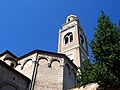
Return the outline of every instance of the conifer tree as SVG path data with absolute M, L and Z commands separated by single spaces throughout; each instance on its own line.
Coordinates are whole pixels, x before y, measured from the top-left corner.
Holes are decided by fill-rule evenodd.
M 110 20 L 108 16 L 105 15 L 103 11 L 102 10 L 101 15 L 98 19 L 98 27 L 95 29 L 96 31 L 94 35 L 94 39 L 91 42 L 91 46 L 90 44 L 92 51 L 92 52 L 94 56 L 96 63 L 97 64 L 104 66 L 104 67 L 99 68 L 102 69 L 97 72 L 99 73 L 98 76 L 97 81 L 99 81 L 99 84 L 103 87 L 119 87 L 120 83 L 120 54 L 119 56 L 120 50 L 120 26 L 117 26 L 113 24 Z
M 94 56 L 94 61 L 96 61 L 92 64 L 87 60 L 85 60 L 82 64 L 82 68 L 81 66 L 80 71 L 78 75 L 78 82 L 80 85 L 84 85 L 90 83 L 98 83 L 99 85 L 99 89 L 105 90 L 109 90 L 108 88 L 113 88 L 111 90 L 120 90 L 120 57 L 119 52 L 120 54 L 120 21 L 118 26 L 114 24 L 111 22 L 109 17 L 105 15 L 103 11 L 101 12 L 101 16 L 98 17 L 98 25 L 96 29 L 95 27 L 95 31 L 96 31 L 94 35 L 94 39 L 92 40 L 90 44 L 92 52 Z

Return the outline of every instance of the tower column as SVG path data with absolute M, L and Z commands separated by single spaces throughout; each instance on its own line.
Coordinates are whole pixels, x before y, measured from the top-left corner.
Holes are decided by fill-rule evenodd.
M 81 61 L 82 61 L 89 58 L 85 56 L 88 56 L 88 52 L 86 43 L 87 43 L 86 39 L 86 35 L 85 35 L 81 26 L 80 25 L 79 18 L 78 20 L 77 16 L 73 15 L 69 15 L 66 19 L 65 23 L 63 24 L 61 29 L 59 31 L 58 46 L 58 53 L 62 53 L 67 55 L 65 56 L 69 56 L 67 57 L 70 58 L 77 67 L 80 67 L 81 65 Z

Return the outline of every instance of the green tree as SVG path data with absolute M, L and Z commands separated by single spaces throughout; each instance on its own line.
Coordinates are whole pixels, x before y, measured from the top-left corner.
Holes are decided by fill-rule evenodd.
M 92 40 L 90 45 L 92 50 L 92 52 L 94 56 L 94 61 L 96 61 L 92 64 L 87 60 L 86 60 L 82 63 L 82 67 L 80 68 L 80 72 L 78 74 L 78 83 L 81 85 L 85 85 L 89 83 L 98 83 L 100 87 L 99 88 L 99 89 L 106 90 L 120 90 L 120 57 L 119 52 L 120 54 L 120 21 L 118 26 L 114 24 L 110 21 L 110 18 L 103 13 L 103 10 L 101 13 L 101 16 L 98 17 L 98 24 L 97 28 L 95 28 L 96 31 L 94 35 L 94 39 Z M 111 88 L 113 89 L 110 89 Z
M 85 60 L 84 62 L 83 60 L 82 67 L 80 67 L 78 71 L 78 75 L 77 80 L 79 81 L 77 81 L 79 85 L 85 85 L 92 82 L 91 78 L 90 80 L 90 75 L 92 68 L 92 64 L 87 60 Z
M 100 86 L 104 88 L 111 87 L 119 87 L 120 83 L 120 54 L 119 56 L 120 50 L 120 26 L 117 26 L 112 23 L 109 18 L 109 17 L 104 14 L 102 10 L 101 15 L 98 19 L 98 27 L 94 29 L 96 30 L 96 31 L 94 35 L 94 39 L 92 40 L 90 45 L 95 59 L 95 63 L 97 67 L 97 69 L 100 69 L 95 73 L 98 73 L 98 77 L 96 79 L 98 80 L 96 80 L 99 84 Z

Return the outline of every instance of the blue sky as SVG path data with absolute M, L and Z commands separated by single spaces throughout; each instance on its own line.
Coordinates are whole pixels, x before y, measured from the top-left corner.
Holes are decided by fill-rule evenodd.
M 86 33 L 89 44 L 91 42 L 90 41 L 93 37 L 94 30 L 93 28 L 97 26 L 97 19 L 100 14 L 101 9 L 102 10 L 106 13 L 105 14 L 110 16 L 112 22 L 116 24 L 118 24 L 118 20 L 120 20 L 120 0 L 93 0 L 0 0 L 0 49 L 0 53 L 1 53 L 6 50 L 10 50 L 13 53 L 18 56 L 20 56 L 31 51 L 35 49 L 45 50 L 48 51 L 57 52 L 58 34 L 59 29 L 60 29 L 62 24 L 64 23 L 66 18 L 71 12 L 72 11 L 79 18 L 81 25 L 83 28 L 85 33 Z M 90 53 L 90 48 L 89 51 Z

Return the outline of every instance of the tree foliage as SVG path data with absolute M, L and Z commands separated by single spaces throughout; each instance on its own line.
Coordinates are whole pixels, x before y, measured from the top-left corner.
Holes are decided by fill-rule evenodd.
M 120 54 L 120 27 L 113 24 L 110 20 L 108 16 L 104 16 L 106 15 L 102 12 L 100 17 L 98 19 L 98 28 L 97 26 L 96 31 L 94 35 L 94 39 L 91 42 L 91 46 L 92 52 L 94 55 L 94 56 L 96 63 L 100 64 L 100 65 L 102 64 L 103 65 L 104 63 L 105 67 L 104 75 L 103 73 L 99 74 L 103 76 L 99 76 L 103 78 L 102 79 L 98 79 L 100 83 L 98 83 L 102 86 L 109 87 L 111 86 L 112 87 L 116 86 L 115 87 L 120 85 L 120 57 L 119 52 Z
M 92 52 L 94 56 L 95 62 L 94 64 L 90 64 L 86 63 L 86 60 L 83 64 L 83 68 L 82 66 L 80 75 L 82 84 L 90 83 L 91 82 L 95 82 L 99 84 L 101 88 L 105 89 L 106 88 L 115 87 L 119 87 L 120 83 L 120 54 L 119 56 L 120 50 L 120 22 L 118 26 L 114 24 L 110 21 L 110 18 L 103 13 L 103 10 L 100 17 L 98 17 L 98 25 L 96 29 L 95 27 L 95 31 L 94 38 L 91 42 L 90 47 L 91 45 Z M 87 69 L 86 68 L 85 70 L 86 66 L 88 66 Z M 86 78 L 87 76 L 87 80 Z
M 87 60 L 85 60 L 82 64 L 82 68 L 81 66 L 80 70 L 78 70 L 78 80 L 77 78 L 79 85 L 85 85 L 92 82 L 89 76 L 90 76 L 90 75 L 92 68 L 92 64 Z

